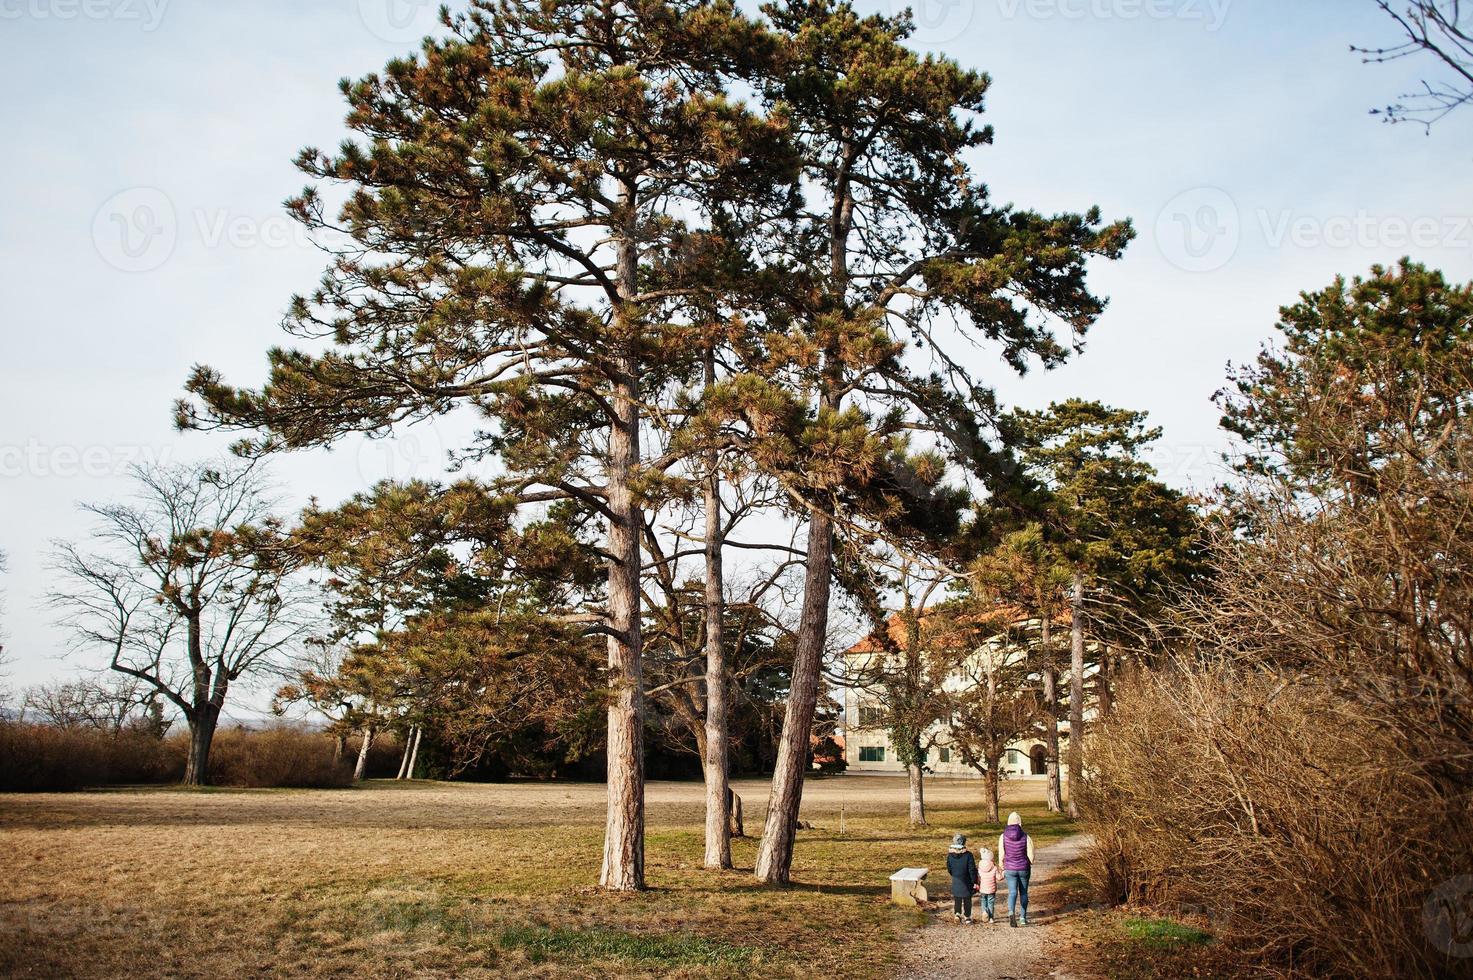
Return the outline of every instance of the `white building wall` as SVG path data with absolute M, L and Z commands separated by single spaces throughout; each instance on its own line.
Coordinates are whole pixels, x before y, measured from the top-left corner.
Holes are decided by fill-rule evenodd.
M 863 692 L 847 688 L 844 692 L 844 714 L 845 757 L 848 771 L 903 774 L 905 769 L 897 759 L 886 729 L 861 727 L 860 708 L 864 698 Z M 1047 775 L 1033 773 L 1032 756 L 1035 748 L 1042 749 L 1044 744 L 1041 739 L 1031 738 L 1014 742 L 1005 754 L 1001 768 L 1004 777 L 1011 779 L 1045 779 Z M 964 762 L 958 753 L 947 750 L 943 744 L 929 750 L 927 765 L 935 775 L 962 778 L 981 778 L 981 774 Z M 1067 745 L 1067 721 L 1061 727 L 1060 752 L 1061 779 L 1065 779 L 1063 760 Z

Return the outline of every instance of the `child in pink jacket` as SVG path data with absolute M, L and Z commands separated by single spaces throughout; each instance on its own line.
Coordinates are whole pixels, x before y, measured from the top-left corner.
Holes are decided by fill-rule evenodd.
M 988 925 L 993 924 L 995 920 L 995 900 L 997 889 L 1004 877 L 1003 871 L 995 864 L 993 853 L 988 849 L 982 847 L 979 851 L 979 861 L 978 866 L 980 878 L 978 889 L 982 909 L 986 914 Z

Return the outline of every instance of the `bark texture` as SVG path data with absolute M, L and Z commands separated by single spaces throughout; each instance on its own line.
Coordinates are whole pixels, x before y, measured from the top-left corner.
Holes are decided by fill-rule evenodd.
M 1063 808 L 1062 790 L 1060 777 L 1057 675 L 1051 641 L 1051 621 L 1046 615 L 1042 621 L 1042 642 L 1046 663 L 1043 672 L 1045 715 L 1045 737 L 1047 784 L 1046 800 L 1048 809 L 1052 812 L 1061 812 Z
M 925 814 L 923 778 L 924 774 L 922 766 L 918 763 L 914 763 L 908 766 L 909 786 L 909 822 L 912 827 L 922 827 L 927 825 Z
M 717 454 L 711 451 L 707 458 L 708 475 L 705 490 L 705 609 L 706 697 L 704 750 L 704 767 L 706 798 L 704 866 L 709 869 L 728 869 L 732 868 L 729 802 L 728 683 L 724 644 L 724 580 L 718 463 Z M 714 364 L 708 356 L 706 371 L 707 385 L 714 384 Z
M 415 729 L 412 725 L 410 729 L 406 735 L 402 750 L 400 766 L 395 778 L 399 780 L 405 779 L 409 764 L 409 760 L 413 745 Z
M 790 690 L 776 762 L 766 821 L 754 873 L 758 879 L 771 884 L 786 884 L 790 880 L 791 864 L 815 709 L 822 655 L 827 633 L 833 541 L 832 522 L 825 514 L 813 513 L 809 526 L 803 609 L 801 613 Z
M 1079 817 L 1076 790 L 1082 778 L 1082 761 L 1084 726 L 1084 663 L 1085 647 L 1083 598 L 1085 577 L 1077 569 L 1073 575 L 1071 601 L 1071 667 L 1070 704 L 1069 708 L 1070 728 L 1068 750 L 1068 775 L 1069 781 L 1068 814 L 1073 820 Z
M 610 430 L 607 503 L 611 516 L 608 533 L 609 566 L 607 651 L 611 697 L 607 711 L 607 804 L 606 831 L 600 885 L 614 891 L 634 891 L 644 889 L 643 689 L 639 583 L 641 514 L 629 484 L 638 460 L 639 415 L 632 360 L 625 366 L 629 377 L 615 389 L 616 419 Z
M 409 758 L 408 768 L 405 779 L 414 779 L 417 763 L 417 759 L 422 741 L 423 731 L 422 726 L 416 726 L 413 747 L 412 751 Z
M 213 740 L 218 724 L 219 708 L 207 702 L 188 719 L 190 730 L 190 740 L 185 773 L 183 779 L 184 785 L 197 786 L 209 785 L 209 758 Z
M 643 689 L 640 580 L 643 515 L 631 486 L 640 462 L 640 364 L 636 352 L 640 316 L 630 301 L 637 291 L 639 261 L 636 192 L 632 178 L 621 187 L 620 208 L 624 218 L 617 250 L 615 274 L 621 301 L 613 326 L 624 352 L 615 360 L 608 448 L 606 502 L 608 513 L 607 651 L 611 697 L 607 711 L 607 809 L 605 842 L 600 880 L 601 887 L 618 892 L 644 889 L 644 848 Z
M 375 734 L 374 728 L 371 726 L 364 729 L 353 776 L 354 780 L 362 780 L 365 776 L 368 757 Z

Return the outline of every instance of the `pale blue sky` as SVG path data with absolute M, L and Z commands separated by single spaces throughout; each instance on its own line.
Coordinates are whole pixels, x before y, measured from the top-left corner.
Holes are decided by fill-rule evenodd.
M 0 0 L 0 280 L 3 380 L 0 390 L 0 546 L 10 557 L 0 624 L 12 655 L 11 687 L 71 671 L 86 659 L 56 660 L 65 643 L 44 606 L 48 541 L 85 530 L 75 505 L 119 496 L 125 464 L 140 457 L 198 458 L 219 449 L 222 440 L 172 432 L 169 409 L 191 364 L 204 360 L 238 381 L 256 383 L 288 295 L 314 284 L 323 260 L 283 215 L 279 203 L 303 184 L 289 161 L 303 144 L 334 145 L 342 134 L 338 78 L 374 70 L 434 25 L 430 7 L 389 0 Z M 1096 270 L 1094 284 L 1113 299 L 1084 356 L 1067 368 L 1018 380 L 978 357 L 978 373 L 995 379 L 1006 401 L 1034 405 L 1076 394 L 1149 411 L 1166 432 L 1157 462 L 1177 485 L 1206 480 L 1222 444 L 1210 399 L 1229 361 L 1249 358 L 1295 293 L 1409 253 L 1461 280 L 1473 278 L 1473 113 L 1449 118 L 1429 136 L 1366 115 L 1414 82 L 1418 65 L 1362 66 L 1347 45 L 1395 40 L 1372 0 L 938 0 L 920 6 L 917 43 L 993 74 L 989 116 L 998 136 L 976 161 L 997 199 L 1044 210 L 1101 205 L 1108 217 L 1133 217 L 1140 234 L 1122 262 Z M 358 445 L 283 460 L 274 471 L 294 504 L 311 494 L 333 501 L 385 474 L 435 476 L 442 451 L 457 435 L 446 426 L 412 432 L 401 443 Z

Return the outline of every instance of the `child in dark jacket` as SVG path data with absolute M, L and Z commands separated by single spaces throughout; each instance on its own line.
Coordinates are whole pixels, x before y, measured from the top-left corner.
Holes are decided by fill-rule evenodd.
M 975 859 L 967 848 L 966 837 L 961 834 L 956 834 L 947 855 L 947 868 L 951 881 L 951 891 L 953 898 L 954 919 L 959 923 L 972 924 L 972 895 L 980 884 L 979 870 Z

